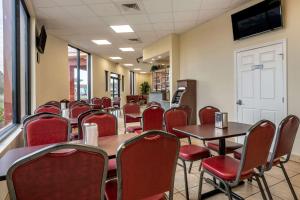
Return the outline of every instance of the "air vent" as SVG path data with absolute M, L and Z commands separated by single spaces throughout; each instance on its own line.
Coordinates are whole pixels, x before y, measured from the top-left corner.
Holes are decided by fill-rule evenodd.
M 131 43 L 142 43 L 142 41 L 138 38 L 131 38 L 127 40 Z
M 126 3 L 122 4 L 123 9 L 126 11 L 127 10 L 131 10 L 140 11 L 141 10 L 138 4 L 136 3 Z

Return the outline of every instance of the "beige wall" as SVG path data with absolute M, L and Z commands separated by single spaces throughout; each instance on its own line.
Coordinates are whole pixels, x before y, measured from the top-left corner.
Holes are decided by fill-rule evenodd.
M 53 36 L 48 34 L 47 42 L 45 50 L 45 53 L 40 55 L 40 63 L 36 65 L 35 74 L 35 85 L 36 89 L 35 93 L 36 103 L 37 106 L 51 100 L 58 100 L 70 97 L 69 96 L 69 82 L 68 59 L 68 43 Z
M 180 36 L 180 78 L 184 79 L 189 78 L 197 80 L 197 89 L 198 109 L 206 105 L 213 105 L 219 107 L 224 111 L 229 112 L 230 118 L 234 118 L 235 95 L 234 84 L 234 50 L 241 48 L 265 43 L 283 39 L 287 39 L 287 59 L 288 65 L 287 69 L 288 73 L 288 113 L 292 113 L 300 116 L 300 94 L 299 90 L 300 80 L 300 58 L 299 54 L 300 46 L 300 0 L 286 0 L 283 12 L 285 16 L 285 25 L 284 29 L 264 34 L 235 42 L 233 40 L 230 15 L 234 12 L 247 6 L 247 4 L 233 11 L 227 13 L 205 24 L 199 26 L 185 33 Z M 300 155 L 300 133 L 295 144 L 294 153 Z M 260 1 L 256 0 L 249 3 L 249 5 Z
M 136 83 L 135 94 L 141 94 L 140 87 L 140 85 L 144 82 L 148 82 L 151 88 L 152 84 L 152 77 L 151 73 L 145 74 L 136 73 Z

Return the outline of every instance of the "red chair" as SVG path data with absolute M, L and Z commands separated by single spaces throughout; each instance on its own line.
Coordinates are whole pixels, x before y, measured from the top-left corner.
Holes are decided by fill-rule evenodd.
M 93 147 L 75 144 L 58 144 L 49 146 L 35 152 L 20 159 L 13 164 L 8 171 L 7 182 L 10 198 L 14 200 L 42 200 L 48 200 L 61 199 L 65 200 L 84 199 L 99 199 L 104 200 L 104 191 L 107 169 L 108 156 L 103 150 Z
M 93 107 L 93 109 L 101 109 L 101 99 L 97 97 L 95 97 L 91 99 L 91 103 L 94 104 Z
M 92 113 L 99 112 L 99 110 L 97 109 L 92 109 L 80 114 L 78 117 L 78 131 L 77 135 L 76 133 L 74 134 L 75 136 L 76 134 L 78 139 L 82 139 L 83 137 L 83 132 L 82 127 L 81 125 L 83 120 L 86 116 L 91 114 Z
M 203 124 L 215 124 L 215 113 L 220 111 L 219 109 L 212 106 L 207 106 L 199 110 L 199 115 L 200 123 Z M 233 153 L 233 151 L 237 149 L 242 147 L 243 145 L 241 144 L 226 140 L 226 148 L 225 152 L 228 154 Z M 207 148 L 216 152 L 219 152 L 219 141 L 213 141 L 207 143 Z
M 142 134 L 140 133 L 151 130 L 163 130 L 164 128 L 163 121 L 164 109 L 158 106 L 152 106 L 147 108 L 143 111 L 142 118 L 142 130 L 138 130 L 134 131 L 138 134 Z
M 185 184 L 186 198 L 189 199 L 188 183 L 187 176 L 186 161 L 192 162 L 204 159 L 210 157 L 210 153 L 208 149 L 206 148 L 191 144 L 187 144 L 189 145 L 185 145 L 181 146 L 179 154 L 179 159 L 183 162 L 184 174 Z M 168 132 L 175 135 L 179 138 L 188 138 L 188 136 L 186 135 L 173 130 L 174 127 L 184 126 L 188 126 L 188 121 L 186 112 L 182 110 L 172 108 L 165 112 L 164 116 L 165 124 L 167 132 Z
M 50 101 L 44 104 L 45 105 L 52 105 L 57 107 L 60 108 L 60 102 L 56 101 Z
M 147 107 L 153 106 L 157 106 L 161 107 L 161 104 L 155 101 L 154 101 L 147 103 Z
M 57 107 L 52 105 L 42 105 L 38 107 L 34 112 L 35 114 L 42 113 L 49 113 L 59 115 L 61 114 L 61 112 L 60 108 Z
M 70 108 L 70 118 L 78 118 L 78 116 L 82 113 L 86 112 L 86 111 L 90 110 L 90 106 L 86 104 L 79 103 L 79 104 L 72 105 Z
M 61 104 L 64 103 L 65 103 L 67 109 L 68 107 L 69 109 L 69 105 L 70 101 L 66 99 L 62 99 L 60 102 L 60 106 L 61 108 Z
M 27 120 L 26 121 L 24 125 L 24 138 L 25 146 L 32 146 L 57 143 L 63 142 L 67 142 L 69 139 L 70 129 L 70 125 L 68 120 L 62 117 L 56 115 L 50 114 L 42 114 L 35 117 L 34 116 Z
M 101 137 L 116 135 L 118 134 L 118 123 L 117 119 L 114 115 L 110 114 L 99 111 L 97 112 L 92 112 L 83 117 L 83 118 L 80 124 L 82 129 L 84 123 L 93 123 L 97 124 L 98 130 L 98 136 Z M 109 159 L 108 168 L 108 178 L 112 178 L 116 176 L 116 160 L 114 159 Z M 81 138 L 79 139 L 82 139 L 82 134 L 80 134 Z
M 282 169 L 283 173 L 285 177 L 294 199 L 298 199 L 298 198 L 294 190 L 287 173 L 285 169 L 284 164 L 288 162 L 292 151 L 293 145 L 295 140 L 299 125 L 299 118 L 294 115 L 290 115 L 283 119 L 279 125 L 279 127 L 276 134 L 273 152 L 269 154 L 266 171 L 267 171 L 271 170 L 273 166 L 276 166 Z M 269 199 L 272 199 L 272 197 L 266 180 L 264 176 L 262 176 L 262 179 L 266 189 Z M 237 159 L 241 159 L 242 151 L 242 149 L 239 149 L 234 152 L 234 157 Z M 283 159 L 281 158 L 286 157 Z
M 112 102 L 110 98 L 106 97 L 102 97 L 101 100 L 101 108 L 103 109 L 112 107 Z
M 182 110 L 186 112 L 188 119 L 188 123 L 190 126 L 191 122 L 192 112 L 193 111 L 191 107 L 187 105 L 182 105 L 176 108 L 177 109 Z
M 133 114 L 140 113 L 140 106 L 138 104 L 134 103 L 128 103 L 124 105 L 123 108 L 124 121 L 125 133 L 128 132 L 134 132 L 138 130 L 140 130 L 143 128 L 140 126 L 131 126 L 127 127 L 128 122 L 129 123 L 133 123 L 140 122 L 140 119 L 138 118 L 133 118 L 129 116 L 126 115 L 129 114 Z
M 120 146 L 117 155 L 118 170 L 117 175 L 118 179 L 114 179 L 106 183 L 105 195 L 107 200 L 114 200 L 118 199 L 127 200 L 142 200 L 140 199 L 149 200 L 159 200 L 166 199 L 164 192 L 169 192 L 169 199 L 173 199 L 174 181 L 176 166 L 180 144 L 179 140 L 174 136 L 162 131 L 150 131 L 127 141 Z
M 119 108 L 120 110 L 121 105 L 120 107 L 121 99 L 120 97 L 114 97 L 113 100 L 113 107 L 115 108 Z
M 213 180 L 206 178 L 206 182 L 223 191 L 225 190 L 225 192 L 229 199 L 231 200 L 234 193 L 231 192 L 231 187 L 237 186 L 241 181 L 250 178 L 254 177 L 257 182 L 264 200 L 266 197 L 259 178 L 264 171 L 263 170 L 267 161 L 272 142 L 275 132 L 276 126 L 271 122 L 266 120 L 262 120 L 250 128 L 246 136 L 241 161 L 238 160 L 229 156 L 223 156 L 225 155 L 211 157 L 203 160 L 203 169 L 200 175 L 199 194 L 198 199 L 201 199 L 202 193 L 202 188 L 203 178 L 205 173 L 210 175 L 214 178 L 219 180 L 223 184 L 217 185 Z M 255 169 L 259 169 L 259 172 L 256 172 Z

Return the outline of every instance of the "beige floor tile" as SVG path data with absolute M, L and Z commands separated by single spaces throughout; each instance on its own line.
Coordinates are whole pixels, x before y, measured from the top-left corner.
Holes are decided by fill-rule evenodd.
M 245 182 L 244 184 L 233 188 L 232 191 L 236 193 L 242 197 L 245 198 L 250 196 L 258 192 L 259 192 L 259 188 L 258 188 L 255 186 L 251 184 L 246 181 Z
M 291 171 L 295 172 L 300 173 L 300 163 L 294 162 L 295 161 L 290 161 L 284 165 L 287 171 Z
M 176 171 L 175 180 L 175 188 L 179 191 L 184 191 L 185 189 L 184 175 L 183 171 L 178 171 L 177 173 Z M 188 184 L 189 188 L 195 187 L 195 186 L 199 185 L 199 178 L 196 176 L 192 174 L 188 174 Z
M 281 168 L 275 167 L 274 167 L 269 171 L 265 172 L 265 174 L 281 180 L 284 180 L 285 178 Z M 298 173 L 289 169 L 289 170 L 287 169 L 288 176 L 291 177 L 292 177 L 298 174 Z
M 186 199 L 185 196 L 178 192 L 174 194 L 173 199 L 174 200 L 185 200 Z
M 293 177 L 290 179 L 292 183 L 292 185 L 299 187 L 300 187 L 300 174 L 298 175 L 297 175 Z
M 261 197 L 261 193 L 257 193 L 253 195 L 248 197 L 248 198 L 245 199 L 247 200 L 263 200 L 262 195 Z M 272 195 L 273 199 L 274 200 L 282 200 L 282 199 L 274 195 Z
M 283 180 L 284 179 L 280 179 L 274 178 L 274 177 L 267 174 L 265 176 L 267 183 L 269 187 L 274 185 L 277 184 Z M 258 187 L 258 185 L 256 181 L 254 179 L 251 184 L 257 187 Z
M 191 188 L 189 192 L 190 200 L 197 200 L 198 198 L 198 187 L 194 187 L 192 188 Z M 218 200 L 222 200 L 227 199 L 226 195 L 222 193 L 215 195 L 207 199 Z M 210 191 L 213 190 L 213 187 L 210 185 L 206 183 L 207 184 L 203 184 L 202 193 L 202 194 Z M 185 193 L 182 194 L 185 196 Z
M 288 200 L 293 200 L 292 194 L 289 188 L 287 183 L 285 182 L 286 181 L 282 182 L 271 187 L 271 193 L 283 199 Z M 294 187 L 295 191 L 298 197 L 300 197 L 300 188 L 295 186 Z

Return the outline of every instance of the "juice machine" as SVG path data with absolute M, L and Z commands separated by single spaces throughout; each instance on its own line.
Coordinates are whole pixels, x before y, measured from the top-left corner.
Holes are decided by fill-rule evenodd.
M 184 80 L 178 80 L 177 83 L 177 89 L 174 94 L 172 98 L 171 105 L 171 107 L 188 106 L 192 109 L 191 118 L 190 122 L 192 123 L 190 124 L 196 124 L 196 108 L 197 110 L 196 101 L 196 80 L 191 80 L 188 79 Z

